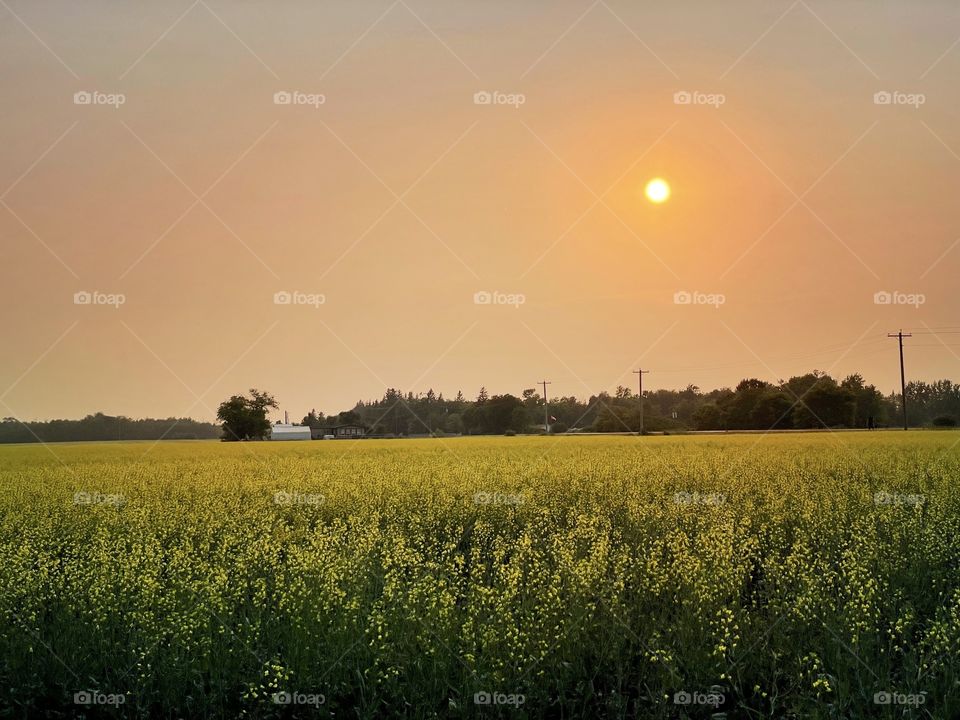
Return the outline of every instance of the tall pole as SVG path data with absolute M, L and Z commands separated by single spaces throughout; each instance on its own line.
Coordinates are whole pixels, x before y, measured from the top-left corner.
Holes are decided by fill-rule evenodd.
M 903 351 L 903 337 L 912 337 L 912 333 L 904 334 L 901 329 L 897 334 L 888 333 L 888 337 L 895 337 L 898 339 L 899 349 L 900 370 L 901 382 L 901 400 L 903 419 L 903 429 L 908 430 L 905 385 L 905 377 Z
M 640 411 L 640 434 L 644 434 L 644 415 L 643 398 L 642 379 L 642 375 L 651 372 L 647 370 L 638 369 L 632 372 L 638 375 L 639 385 Z
M 553 382 L 544 380 L 537 384 L 543 384 L 544 398 L 545 428 L 545 432 L 549 434 L 549 420 L 548 405 L 547 386 Z

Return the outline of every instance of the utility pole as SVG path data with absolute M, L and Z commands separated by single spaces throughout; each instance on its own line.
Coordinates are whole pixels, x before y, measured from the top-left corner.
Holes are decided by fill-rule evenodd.
M 647 374 L 651 371 L 639 369 L 631 372 L 638 375 L 639 385 L 640 411 L 640 435 L 643 435 L 644 431 L 644 415 L 643 400 L 642 377 L 643 374 Z
M 544 397 L 545 426 L 545 432 L 549 434 L 549 420 L 548 405 L 547 386 L 553 382 L 544 380 L 537 383 L 543 385 Z
M 902 329 L 896 334 L 888 333 L 888 338 L 897 338 L 899 346 L 900 371 L 901 379 L 901 401 L 903 417 L 903 429 L 908 430 L 907 417 L 905 383 L 904 361 L 903 356 L 903 337 L 912 337 L 911 333 L 903 334 Z

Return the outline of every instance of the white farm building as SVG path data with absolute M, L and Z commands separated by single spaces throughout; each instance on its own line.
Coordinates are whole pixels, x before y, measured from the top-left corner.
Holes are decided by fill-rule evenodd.
M 271 440 L 275 441 L 288 440 L 311 440 L 311 430 L 309 426 L 305 426 L 282 423 L 277 423 L 271 427 Z

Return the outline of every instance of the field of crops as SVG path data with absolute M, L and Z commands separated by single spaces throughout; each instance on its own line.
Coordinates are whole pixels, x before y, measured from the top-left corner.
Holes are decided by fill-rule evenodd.
M 960 434 L 947 432 L 871 433 L 710 437 L 566 437 L 232 444 L 193 442 L 0 447 L 0 717 L 345 717 L 960 718 Z

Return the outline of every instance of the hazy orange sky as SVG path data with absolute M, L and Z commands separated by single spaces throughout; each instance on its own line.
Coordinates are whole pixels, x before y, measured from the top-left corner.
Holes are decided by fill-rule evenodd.
M 583 396 L 635 382 L 634 367 L 649 368 L 645 388 L 732 385 L 747 375 L 772 381 L 818 367 L 839 376 L 858 370 L 885 393 L 899 386 L 896 344 L 887 331 L 958 328 L 960 133 L 960 5 L 954 2 L 807 1 L 635 3 L 621 2 L 227 2 L 212 0 L 141 3 L 0 1 L 0 239 L 4 248 L 0 272 L 0 414 L 34 419 L 104 413 L 212 419 L 221 399 L 254 386 L 270 390 L 296 419 L 313 406 L 329 413 L 381 395 L 386 385 L 415 391 L 518 393 L 546 377 L 552 394 Z M 960 333 L 925 333 L 906 342 L 908 379 L 960 378 Z M 672 199 L 656 206 L 643 197 L 643 184 L 657 175 L 671 183 Z M 475 303 L 477 292 L 524 296 L 520 305 Z M 274 104 L 277 92 L 298 92 L 304 104 Z M 476 104 L 475 93 L 487 91 L 510 103 Z M 276 304 L 278 291 L 316 304 Z M 102 294 L 89 304 L 74 303 L 82 292 Z

